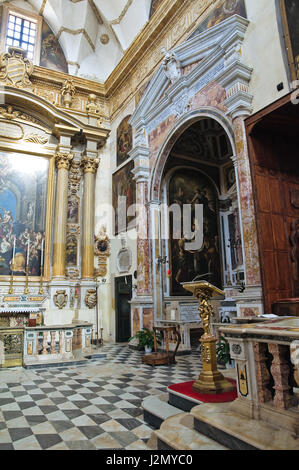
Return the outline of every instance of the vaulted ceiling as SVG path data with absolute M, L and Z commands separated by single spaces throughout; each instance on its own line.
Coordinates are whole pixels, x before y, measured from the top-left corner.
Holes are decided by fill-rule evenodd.
M 24 9 L 29 9 L 42 15 L 59 39 L 69 65 L 69 73 L 83 77 L 101 81 L 105 81 L 122 57 L 124 53 L 149 19 L 151 4 L 151 0 L 17 0 L 5 1 Z

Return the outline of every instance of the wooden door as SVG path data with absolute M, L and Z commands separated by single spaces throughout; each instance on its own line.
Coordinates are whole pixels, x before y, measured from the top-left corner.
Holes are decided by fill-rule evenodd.
M 263 288 L 266 314 L 271 312 L 273 303 L 280 299 L 293 298 L 299 295 L 298 269 L 299 263 L 298 257 L 299 251 L 297 246 L 299 239 L 294 232 L 299 221 L 299 178 L 297 161 L 297 150 L 293 139 L 283 131 L 283 123 L 279 132 L 261 128 L 251 133 L 249 141 L 249 146 L 254 189 L 260 254 L 262 270 Z
M 132 276 L 123 276 L 115 279 L 116 305 L 116 342 L 127 342 L 131 335 L 131 314 L 130 316 L 131 307 L 129 302 L 132 297 Z

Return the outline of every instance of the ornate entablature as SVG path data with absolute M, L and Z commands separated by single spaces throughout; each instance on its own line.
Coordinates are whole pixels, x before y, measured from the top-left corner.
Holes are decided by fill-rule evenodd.
M 109 122 L 108 113 L 108 108 L 106 103 L 104 86 L 100 84 L 77 77 L 71 77 L 63 72 L 51 71 L 50 77 L 47 70 L 37 66 L 34 66 L 32 62 L 26 58 L 26 53 L 22 48 L 11 47 L 8 52 L 3 52 L 0 56 L 0 84 L 21 90 L 25 90 L 30 93 L 45 100 L 57 108 L 66 109 L 68 113 L 80 120 L 84 125 L 89 124 L 93 127 L 101 128 L 103 121 Z M 92 117 L 97 118 L 91 122 L 89 118 Z M 10 115 L 7 119 L 13 119 Z
M 162 64 L 147 89 L 130 120 L 135 136 L 135 147 L 130 155 L 141 155 L 135 148 L 140 146 L 140 136 L 149 135 L 158 125 L 171 116 L 178 120 L 189 111 L 197 107 L 196 98 L 204 88 L 213 83 L 217 84 L 225 90 L 225 98 L 222 103 L 222 107 L 230 117 L 236 111 L 250 114 L 252 98 L 249 92 L 249 84 L 253 70 L 242 61 L 242 45 L 249 22 L 246 18 L 235 15 L 204 32 L 195 36 L 167 53 L 168 60 Z M 175 77 L 165 73 L 165 69 L 171 60 L 176 71 Z M 194 63 L 198 63 L 191 68 L 190 72 L 184 75 L 179 73 L 179 64 L 184 68 Z M 145 140 L 143 136 L 143 148 Z

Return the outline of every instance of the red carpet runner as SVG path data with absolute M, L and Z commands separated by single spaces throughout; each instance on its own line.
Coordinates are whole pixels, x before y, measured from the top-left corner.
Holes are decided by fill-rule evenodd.
M 187 382 L 171 385 L 168 388 L 168 389 L 176 392 L 186 396 L 200 401 L 206 403 L 221 403 L 234 401 L 237 397 L 237 389 L 228 392 L 216 394 L 205 394 L 194 392 L 192 388 L 194 381 L 189 381 L 191 382 Z M 236 386 L 236 381 L 232 379 L 228 379 L 232 384 Z

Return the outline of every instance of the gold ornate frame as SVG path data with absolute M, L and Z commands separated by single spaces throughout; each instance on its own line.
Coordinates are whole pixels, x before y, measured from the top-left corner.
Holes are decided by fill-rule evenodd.
M 47 192 L 46 211 L 45 238 L 44 267 L 44 281 L 46 282 L 50 281 L 51 248 L 52 242 L 52 225 L 54 201 L 55 170 L 55 157 L 54 152 L 44 148 L 44 152 L 38 147 L 35 152 L 34 149 L 23 149 L 7 146 L 2 142 L 0 145 L 0 151 L 5 151 L 9 153 L 15 153 L 33 155 L 37 158 L 41 157 L 49 159 Z M 23 283 L 25 279 L 25 275 L 23 276 L 14 277 L 14 284 L 21 282 Z M 40 281 L 40 276 L 29 276 L 29 282 L 34 282 L 36 283 Z M 0 281 L 9 282 L 11 276 L 4 275 L 0 275 Z

